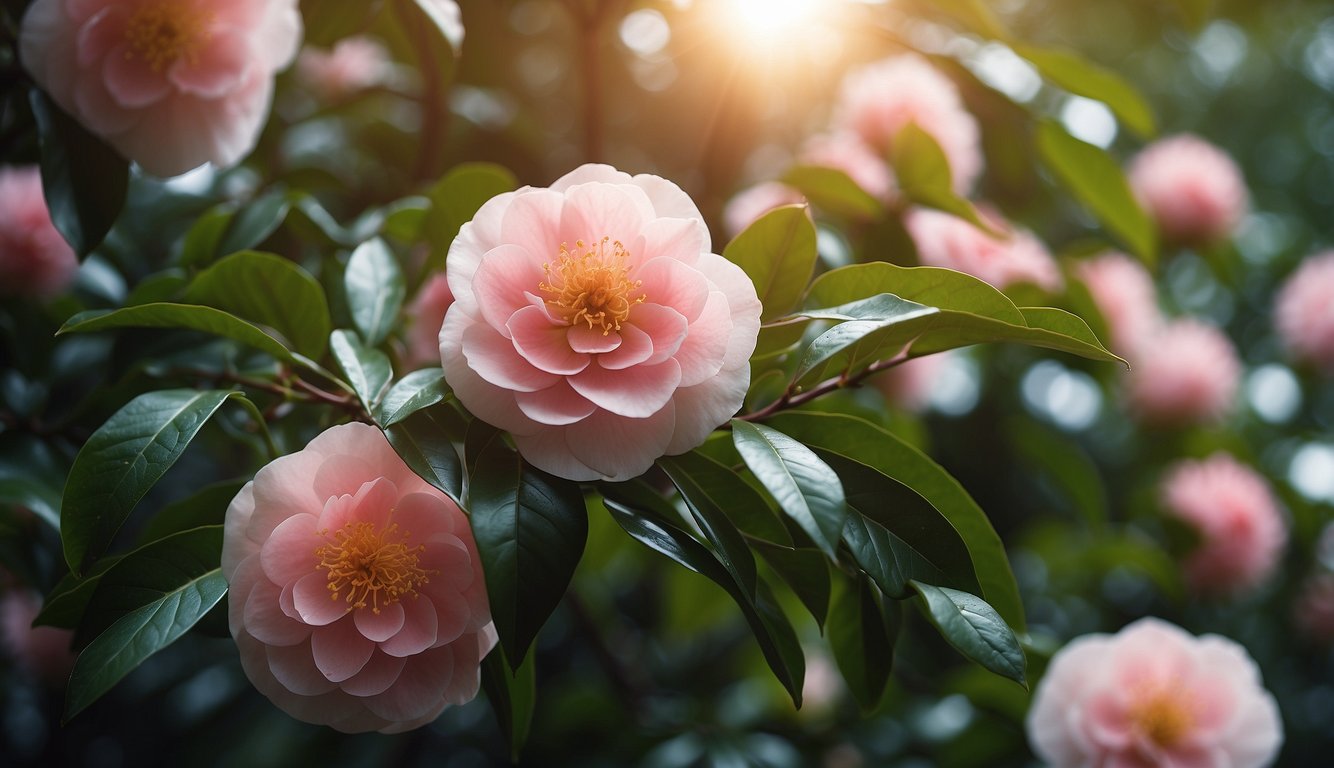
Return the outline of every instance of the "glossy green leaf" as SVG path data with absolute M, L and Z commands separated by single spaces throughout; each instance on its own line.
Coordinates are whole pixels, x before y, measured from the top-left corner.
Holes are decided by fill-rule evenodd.
M 251 251 L 242 251 L 225 257 L 202 272 L 186 287 L 183 300 L 188 303 L 212 306 L 255 324 L 273 329 L 290 342 L 291 348 L 312 359 L 319 359 L 325 352 L 330 328 L 329 308 L 321 285 L 302 267 L 277 255 Z
M 250 346 L 286 362 L 299 363 L 298 357 L 280 341 L 256 326 L 221 310 L 199 305 L 168 303 L 152 303 L 115 310 L 93 310 L 82 312 L 70 318 L 56 334 L 93 332 L 133 327 L 144 327 L 194 330 L 228 338 Z
M 512 668 L 504 654 L 504 648 L 496 647 L 483 662 L 481 669 L 481 684 L 496 716 L 501 732 L 509 746 L 510 760 L 517 764 L 529 733 L 537 697 L 534 653 L 530 652 L 520 665 Z
M 523 659 L 538 632 L 564 594 L 583 552 L 589 528 L 584 501 L 578 485 L 552 476 L 526 465 L 520 456 L 505 445 L 502 433 L 492 430 L 487 438 L 477 441 L 476 470 L 469 478 L 468 504 L 473 531 L 484 570 L 493 620 L 508 659 Z
M 845 171 L 828 167 L 808 165 L 798 165 L 788 170 L 782 179 L 784 183 L 800 191 L 815 208 L 833 215 L 853 220 L 871 219 L 884 214 L 886 206 L 851 179 Z
M 1107 105 L 1123 124 L 1141 138 L 1151 138 L 1156 131 L 1156 122 L 1151 108 L 1146 99 L 1128 82 L 1116 73 L 1093 63 L 1073 52 L 1017 44 L 1014 49 L 1019 55 L 1031 62 L 1046 79 L 1073 94 L 1100 101 Z
M 198 218 L 184 236 L 181 253 L 181 265 L 187 267 L 201 266 L 212 262 L 218 254 L 222 240 L 236 214 L 237 207 L 235 203 L 228 201 L 213 207 Z
M 744 230 L 726 246 L 723 252 L 724 257 L 741 267 L 750 278 L 763 305 L 761 318 L 766 321 L 782 315 L 794 307 L 801 298 L 810 280 L 817 260 L 816 231 L 804 205 L 781 206 L 767 213 Z
M 1077 198 L 1101 223 L 1139 258 L 1151 267 L 1156 260 L 1156 233 L 1153 222 L 1138 205 L 1118 163 L 1104 150 L 1075 138 L 1056 122 L 1044 121 L 1038 125 L 1036 142 L 1040 158 L 1061 184 Z
M 765 420 L 771 425 L 816 450 L 834 454 L 874 469 L 906 486 L 925 499 L 948 520 L 966 544 L 983 595 L 1011 625 L 1022 630 L 1024 623 L 1023 608 L 1003 544 L 985 514 L 951 475 L 928 457 L 890 432 L 856 417 L 831 413 L 785 412 Z
M 50 626 L 73 630 L 78 626 L 95 592 L 103 573 L 121 559 L 119 555 L 102 558 L 92 565 L 87 574 L 81 578 L 68 572 L 51 590 L 46 596 L 41 609 L 32 622 L 34 626 Z
M 129 163 L 107 144 L 84 129 L 81 124 L 62 110 L 43 92 L 34 88 L 30 93 L 30 105 L 36 120 L 41 151 L 41 173 L 44 197 L 55 227 L 80 257 L 86 256 L 104 240 L 125 205 L 129 176 Z
M 123 598 L 128 610 L 95 637 L 77 658 L 67 689 L 64 718 L 68 720 L 88 706 L 149 657 L 171 644 L 192 627 L 223 598 L 228 587 L 218 565 L 222 534 L 220 526 L 183 532 L 160 543 L 123 558 L 103 575 L 94 604 L 102 607 L 101 594 Z
M 374 416 L 379 426 L 387 428 L 407 418 L 418 411 L 443 401 L 449 394 L 449 389 L 444 379 L 442 370 L 438 367 L 413 371 L 391 386 L 380 402 Z
M 955 192 L 948 158 L 932 136 L 914 123 L 908 123 L 894 138 L 891 164 L 902 193 L 912 202 L 952 214 L 987 232 L 998 235 L 992 226 L 982 218 L 972 203 Z
M 349 259 L 344 276 L 344 283 L 348 305 L 355 325 L 368 346 L 377 346 L 389 335 L 399 322 L 399 315 L 406 292 L 403 274 L 395 256 L 381 239 L 375 237 L 356 248 Z
M 690 476 L 690 485 L 696 497 L 695 502 L 709 507 L 708 515 L 718 513 L 730 520 L 734 527 L 751 538 L 785 546 L 792 546 L 791 536 L 776 511 L 756 488 L 751 485 L 728 464 L 705 455 L 702 450 L 697 450 L 659 460 L 667 471 Z M 729 463 L 737 457 L 733 454 L 731 459 L 723 459 Z
M 1015 421 L 1005 431 L 1020 458 L 1029 466 L 1035 475 L 1043 478 L 1063 495 L 1089 527 L 1098 531 L 1105 527 L 1108 519 L 1106 490 L 1098 466 L 1077 442 L 1040 424 Z
M 924 601 L 927 618 L 953 647 L 965 656 L 992 672 L 1015 681 L 1026 687 L 1026 657 L 1014 632 L 994 609 L 982 599 L 969 593 L 914 581 L 912 585 Z
M 392 368 L 388 357 L 381 351 L 363 344 L 356 334 L 350 331 L 340 329 L 332 332 L 330 339 L 330 348 L 336 361 L 368 413 L 375 413 L 377 404 L 393 376 Z
M 198 527 L 223 524 L 228 507 L 248 480 L 228 480 L 207 485 L 188 497 L 164 506 L 145 526 L 138 539 L 141 545 L 153 542 L 179 532 Z
M 874 710 L 884 695 L 892 668 L 895 637 L 890 632 L 880 597 L 865 577 L 851 579 L 843 578 L 837 582 L 830 608 L 828 631 L 829 644 L 836 663 L 850 691 L 864 713 Z
M 46 441 L 32 434 L 16 430 L 0 433 L 0 506 L 8 504 L 30 510 L 54 530 L 59 530 L 61 493 L 67 471 L 63 460 L 59 458 Z
M 141 498 L 177 460 L 201 428 L 228 398 L 242 396 L 234 391 L 167 390 L 140 395 L 116 412 L 88 439 L 73 462 L 62 500 L 61 533 L 66 561 L 74 574 L 81 574 L 103 552 Z
M 734 419 L 732 425 L 733 442 L 746 464 L 780 506 L 830 558 L 836 558 L 836 551 L 848 513 L 839 476 L 810 449 L 775 429 Z
M 472 219 L 478 209 L 487 201 L 500 194 L 514 190 L 519 185 L 513 174 L 502 166 L 489 163 L 465 163 L 450 170 L 429 192 L 430 209 L 425 219 L 425 234 L 435 253 L 433 261 L 437 268 L 443 265 L 445 254 L 462 225 Z
M 939 314 L 939 309 L 907 301 L 891 294 L 882 294 L 828 310 L 809 310 L 801 312 L 800 316 L 813 319 L 836 320 L 837 324 L 812 341 L 803 354 L 793 375 L 795 382 L 815 382 L 833 374 L 849 371 L 879 359 L 895 355 L 921 333 L 925 318 Z
M 239 208 L 228 224 L 218 243 L 216 254 L 218 256 L 255 248 L 263 243 L 281 227 L 291 209 L 291 202 L 285 190 L 277 188 L 268 191 Z
M 811 284 L 806 303 L 807 307 L 835 307 L 880 294 L 891 294 L 905 300 L 945 310 L 963 311 L 1013 324 L 1024 324 L 1023 315 L 1011 300 L 993 286 L 973 276 L 952 270 L 932 267 L 902 267 L 885 261 L 842 267 L 822 274 Z
M 739 494 L 750 488 L 726 468 L 707 459 L 695 451 L 679 457 L 663 457 L 657 462 L 667 473 L 680 492 L 696 523 L 717 552 L 720 560 L 740 588 L 749 596 L 753 597 L 758 577 L 753 555 L 738 527 L 728 516 L 727 510 L 754 509 L 753 503 L 746 503 L 728 492 Z M 725 477 L 733 478 L 734 482 L 725 481 Z
M 760 540 L 752 540 L 752 546 L 773 571 L 778 574 L 807 609 L 818 625 L 823 627 L 829 608 L 831 584 L 829 559 L 819 550 L 810 548 L 793 548 L 776 545 Z
M 459 454 L 449 436 L 449 431 L 433 412 L 438 409 L 422 409 L 383 430 L 391 445 L 408 466 L 423 479 L 458 502 L 462 503 L 463 469 Z

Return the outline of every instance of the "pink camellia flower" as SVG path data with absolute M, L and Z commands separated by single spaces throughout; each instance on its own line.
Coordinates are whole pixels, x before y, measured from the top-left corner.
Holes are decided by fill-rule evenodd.
M 1035 691 L 1026 726 L 1032 748 L 1043 761 L 1055 768 L 1227 766 L 1231 768 L 1259 768 L 1272 762 L 1283 741 L 1282 725 L 1276 701 L 1262 686 L 1259 669 L 1243 647 L 1219 635 L 1192 636 L 1175 625 L 1147 617 L 1127 626 L 1115 635 L 1095 634 L 1074 639 L 1055 655 Z
M 1141 263 L 1120 252 L 1107 252 L 1081 262 L 1077 266 L 1077 274 L 1088 290 L 1107 324 L 1112 348 L 1122 354 L 1129 354 L 1164 321 L 1157 302 L 1156 290 L 1151 276 Z
M 838 129 L 854 131 L 878 153 L 884 155 L 892 151 L 895 138 L 909 123 L 913 123 L 934 138 L 948 158 L 954 189 L 962 194 L 969 190 L 980 173 L 983 163 L 977 122 L 965 109 L 955 84 L 920 57 L 913 55 L 898 55 L 868 65 L 849 74 L 844 80 L 833 122 Z
M 1133 412 L 1141 421 L 1162 426 L 1183 426 L 1221 419 L 1233 404 L 1237 393 L 1242 367 L 1236 351 L 1230 340 L 1218 329 L 1194 319 L 1185 319 L 1165 323 L 1143 340 L 1129 357 L 1133 368 L 1126 377 L 1126 386 Z
M 1219 452 L 1204 460 L 1179 462 L 1169 469 L 1162 482 L 1162 501 L 1167 512 L 1183 521 L 1199 533 L 1200 543 L 1183 564 L 1194 591 L 1210 594 L 1224 594 L 1254 588 L 1272 574 L 1287 540 L 1287 530 L 1277 504 L 1266 483 L 1255 471 L 1226 454 Z
M 1138 154 L 1132 162 L 1128 174 L 1128 180 L 1137 198 L 1168 239 L 1186 245 L 1206 245 L 1229 238 L 1248 208 L 1248 192 L 1240 170 L 1227 154 L 1197 136 L 1183 134 L 1159 139 Z
M 389 77 L 392 65 L 387 50 L 379 42 L 366 37 L 357 36 L 342 39 L 329 51 L 309 47 L 302 50 L 297 60 L 296 70 L 302 82 L 326 99 L 338 99 L 385 82 Z
M 785 205 L 806 203 L 805 198 L 798 190 L 776 181 L 770 181 L 756 184 L 739 192 L 731 198 L 724 208 L 723 215 L 724 225 L 729 236 L 734 237 L 768 212 Z
M 400 732 L 431 722 L 447 705 L 465 703 L 475 696 L 480 684 L 479 662 L 495 644 L 481 565 L 466 516 L 450 499 L 415 475 L 396 454 L 378 429 L 355 422 L 326 430 L 300 451 L 269 463 L 234 498 L 225 517 L 222 571 L 229 584 L 230 625 L 247 677 L 274 704 L 298 719 L 348 732 Z
M 422 286 L 407 312 L 409 320 L 407 335 L 407 360 L 412 366 L 437 365 L 440 361 L 438 337 L 446 312 L 454 300 L 446 274 L 437 274 L 428 279 Z
M 1334 573 L 1321 573 L 1308 578 L 1299 593 L 1293 609 L 1295 622 L 1305 635 L 1313 641 L 1329 644 L 1334 643 Z
M 0 168 L 0 294 L 48 297 L 58 294 L 71 282 L 78 268 L 78 261 L 73 251 L 56 229 L 45 203 L 40 173 L 36 166 L 18 168 Z
M 222 167 L 235 164 L 253 149 L 269 111 L 274 75 L 294 58 L 303 32 L 296 0 L 35 0 L 23 20 L 20 39 L 21 60 L 37 81 L 65 111 L 151 174 L 164 177 L 184 173 L 208 161 Z
M 70 647 L 74 634 L 69 630 L 46 626 L 31 626 L 41 609 L 43 601 L 37 592 L 18 587 L 9 587 L 0 594 L 0 636 L 5 650 L 18 666 L 30 674 L 48 682 L 57 682 L 68 676 L 76 658 Z
M 749 383 L 749 358 L 757 339 L 761 306 L 752 283 L 739 267 L 712 253 L 708 230 L 694 202 L 675 184 L 653 175 L 630 176 L 605 165 L 585 165 L 558 180 L 551 188 L 525 188 L 493 198 L 459 232 L 447 257 L 447 274 L 454 297 L 439 337 L 445 377 L 461 403 L 476 416 L 511 433 L 523 457 L 542 470 L 573 480 L 626 480 L 647 470 L 659 456 L 692 450 L 739 409 Z
M 1334 372 L 1334 251 L 1326 251 L 1305 259 L 1282 286 L 1275 300 L 1275 324 L 1279 335 L 1287 348 L 1295 358 L 1315 365 L 1328 372 Z
M 1005 233 L 995 237 L 960 218 L 933 209 L 917 208 L 907 212 L 904 223 L 917 248 L 919 260 L 923 265 L 946 268 L 970 274 L 999 288 L 1019 283 L 1029 283 L 1048 291 L 1058 291 L 1063 284 L 1059 269 L 1044 245 L 1030 231 L 1012 228 L 995 212 L 981 208 L 982 215 L 996 228 Z
M 896 196 L 896 184 L 892 172 L 887 163 L 865 144 L 857 134 L 849 132 L 828 134 L 819 134 L 807 140 L 797 158 L 799 163 L 836 169 L 845 172 L 852 181 L 873 197 L 883 202 L 890 202 Z

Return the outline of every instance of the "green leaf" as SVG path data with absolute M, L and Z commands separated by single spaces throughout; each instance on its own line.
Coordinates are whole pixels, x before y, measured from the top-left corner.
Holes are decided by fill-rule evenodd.
M 437 367 L 413 371 L 394 384 L 380 402 L 374 417 L 382 427 L 389 427 L 407 418 L 418 411 L 443 401 L 450 393 L 441 369 Z
M 129 598 L 138 605 L 120 617 L 86 647 L 76 661 L 67 690 L 64 715 L 66 721 L 83 710 L 149 657 L 172 643 L 193 626 L 223 598 L 228 587 L 218 565 L 222 534 L 220 526 L 187 531 L 165 540 L 150 552 L 142 549 L 132 563 L 128 555 L 105 574 L 97 591 Z M 125 581 L 112 593 L 109 578 L 118 570 L 123 571 Z
M 1150 105 L 1138 91 L 1117 73 L 1097 65 L 1072 52 L 1017 44 L 1014 51 L 1033 64 L 1046 79 L 1073 94 L 1100 101 L 1107 105 L 1125 126 L 1142 138 L 1150 138 L 1156 133 L 1156 122 Z
M 1200 30 L 1214 14 L 1215 0 L 1172 0 L 1188 28 L 1194 30 Z
M 81 574 L 103 552 L 138 502 L 176 461 L 206 422 L 228 398 L 242 396 L 236 391 L 168 390 L 141 394 L 110 417 L 84 444 L 71 467 L 62 502 L 61 531 L 65 557 L 73 574 Z
M 970 30 L 984 37 L 996 40 L 1006 40 L 1010 33 L 984 0 L 929 0 L 931 6 L 940 10 L 961 22 Z
M 39 90 L 32 89 L 29 101 L 37 124 L 41 155 L 41 173 L 44 197 L 55 227 L 80 257 L 85 257 L 101 243 L 114 224 L 125 204 L 129 177 L 129 163 L 107 144 L 87 131 Z
M 1038 125 L 1036 142 L 1040 158 L 1062 184 L 1114 235 L 1137 256 L 1152 268 L 1156 260 L 1156 233 L 1153 222 L 1138 205 L 1118 163 L 1106 151 L 1073 137 L 1054 121 L 1043 121 Z
M 990 223 L 983 219 L 971 202 L 956 193 L 947 156 L 933 137 L 914 123 L 908 123 L 894 138 L 891 163 L 903 194 L 912 202 L 949 213 L 963 219 L 994 236 L 1001 236 Z
M 332 332 L 330 339 L 330 347 L 335 359 L 368 413 L 376 413 L 376 406 L 392 378 L 392 368 L 388 357 L 380 350 L 364 345 L 354 332 L 340 329 Z
M 93 310 L 82 312 L 72 317 L 58 330 L 57 334 L 94 332 L 132 327 L 145 327 L 195 330 L 232 339 L 264 352 L 280 360 L 292 363 L 300 363 L 299 358 L 281 342 L 258 327 L 222 310 L 199 305 L 167 303 L 152 303 L 114 310 Z
M 383 430 L 391 445 L 408 466 L 423 479 L 449 496 L 457 502 L 462 503 L 463 471 L 462 463 L 445 427 L 437 418 L 432 409 L 423 409 Z
M 357 247 L 349 259 L 344 276 L 344 284 L 349 308 L 355 325 L 368 346 L 378 346 L 396 327 L 406 290 L 403 274 L 395 257 L 386 244 L 380 238 L 374 238 Z
M 1018 591 L 1002 542 L 984 513 L 951 475 L 929 458 L 891 433 L 859 418 L 845 415 L 807 412 L 786 412 L 767 419 L 768 423 L 814 449 L 837 455 L 872 468 L 906 486 L 932 504 L 961 535 L 966 545 L 984 596 L 1012 626 L 1022 629 L 1024 625 L 1023 610 Z
M 758 578 L 754 556 L 737 526 L 728 516 L 726 510 L 739 510 L 756 508 L 730 493 L 742 493 L 741 487 L 750 488 L 726 468 L 694 452 L 682 456 L 660 458 L 658 463 L 666 472 L 680 492 L 696 523 L 715 549 L 719 559 L 743 592 L 753 598 Z M 736 480 L 730 483 L 723 481 L 726 476 Z
M 895 639 L 891 634 L 880 597 L 865 577 L 839 579 L 833 595 L 828 624 L 829 644 L 835 660 L 850 691 L 864 714 L 873 711 L 883 697 L 891 674 Z
M 823 626 L 828 612 L 831 588 L 829 560 L 819 550 L 807 548 L 793 548 L 776 545 L 760 540 L 752 540 L 752 546 L 774 572 L 780 576 L 811 614 L 818 626 Z
M 664 457 L 658 461 L 667 471 L 690 477 L 689 484 L 695 497 L 694 502 L 707 508 L 705 515 L 720 514 L 750 538 L 789 547 L 793 544 L 791 536 L 777 512 L 757 489 L 751 485 L 731 467 L 704 454 L 700 448 L 690 452 L 672 457 Z M 693 500 L 686 498 L 688 505 Z
M 458 15 L 459 11 L 456 3 L 439 0 L 412 0 L 415 4 L 426 16 L 429 20 L 440 41 L 457 57 L 458 47 L 462 43 L 461 32 L 461 23 Z
M 0 506 L 7 504 L 27 508 L 55 530 L 59 531 L 61 492 L 67 470 L 63 460 L 58 458 L 46 441 L 26 432 L 11 430 L 0 434 Z
M 481 669 L 481 683 L 498 721 L 502 734 L 509 746 L 511 761 L 517 764 L 529 732 L 537 697 L 534 654 L 530 652 L 521 664 L 512 670 L 502 648 L 496 647 L 483 662 Z
M 724 248 L 724 257 L 741 267 L 750 278 L 763 305 L 761 320 L 768 320 L 783 315 L 797 304 L 811 278 L 817 259 L 816 231 L 804 205 L 779 207 L 767 213 L 744 230 Z
M 526 466 L 521 457 L 505 445 L 501 432 L 492 430 L 489 436 L 476 441 L 476 471 L 470 477 L 468 503 L 473 531 L 485 574 L 493 620 L 508 659 L 524 659 L 536 635 L 563 596 L 584 549 L 589 526 L 584 501 L 578 485 Z
M 68 572 L 52 589 L 45 598 L 41 610 L 32 622 L 34 626 L 52 626 L 71 630 L 77 628 L 96 589 L 103 573 L 120 560 L 122 556 L 109 556 L 97 561 L 82 578 Z
M 302 267 L 277 255 L 251 251 L 242 251 L 225 257 L 198 275 L 185 290 L 184 302 L 207 305 L 227 312 L 255 324 L 272 328 L 289 341 L 294 350 L 314 360 L 322 357 L 326 349 L 330 326 L 329 308 L 321 285 Z
M 229 221 L 224 234 L 219 241 L 215 255 L 226 255 L 238 251 L 255 248 L 267 240 L 284 222 L 291 207 L 290 200 L 285 190 L 275 187 L 239 209 Z
M 187 267 L 200 266 L 212 262 L 217 255 L 222 239 L 236 214 L 237 207 L 235 203 L 228 201 L 213 207 L 198 218 L 184 236 L 181 254 L 181 265 Z
M 782 178 L 782 182 L 800 191 L 815 208 L 833 215 L 852 220 L 873 219 L 884 214 L 886 206 L 851 179 L 845 171 L 829 167 L 806 165 L 798 165 L 788 170 Z
M 993 286 L 973 276 L 952 270 L 932 267 L 904 267 L 884 262 L 845 266 L 822 274 L 811 284 L 806 304 L 811 307 L 835 307 L 880 294 L 891 294 L 905 300 L 945 310 L 963 311 L 1013 324 L 1024 324 L 1024 317 L 1011 300 Z
M 914 581 L 912 586 L 924 600 L 927 618 L 956 650 L 994 673 L 1013 680 L 1026 687 L 1026 658 L 1014 632 L 991 606 L 977 596 L 961 591 Z
M 779 504 L 780 508 L 792 518 L 831 559 L 837 557 L 837 548 L 847 515 L 843 489 L 837 474 L 810 449 L 775 429 L 734 419 L 732 425 L 733 442 L 746 464 Z
M 445 254 L 463 224 L 470 221 L 483 204 L 497 195 L 514 190 L 518 185 L 515 176 L 502 166 L 488 163 L 465 163 L 450 170 L 429 192 L 430 210 L 425 220 L 426 236 L 436 255 L 432 261 L 438 266 L 443 264 Z
M 365 31 L 372 24 L 384 0 L 301 0 L 301 14 L 303 18 L 305 42 L 313 46 L 330 47 L 343 38 Z
M 1088 526 L 1095 531 L 1106 528 L 1108 518 L 1106 490 L 1097 465 L 1078 443 L 1040 424 L 1028 420 L 1016 421 L 1005 430 L 1017 454 L 1031 469 L 1034 474 L 1046 480 L 1063 494 Z
M 800 359 L 793 376 L 795 382 L 816 382 L 838 372 L 850 372 L 863 365 L 898 354 L 904 347 L 921 334 L 923 319 L 940 313 L 938 309 L 907 301 L 891 294 L 882 294 L 828 310 L 809 310 L 801 312 L 800 316 L 812 319 L 834 320 L 838 323 L 811 342 Z
M 153 542 L 179 532 L 203 526 L 222 525 L 229 505 L 248 481 L 244 480 L 228 480 L 207 485 L 188 497 L 164 506 L 146 525 L 138 539 L 141 545 Z

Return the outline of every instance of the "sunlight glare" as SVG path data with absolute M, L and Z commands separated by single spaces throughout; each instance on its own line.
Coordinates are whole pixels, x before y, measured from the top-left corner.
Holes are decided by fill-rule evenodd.
M 728 0 L 730 22 L 738 36 L 757 44 L 774 45 L 784 38 L 802 34 L 806 26 L 819 12 L 821 3 L 817 0 Z

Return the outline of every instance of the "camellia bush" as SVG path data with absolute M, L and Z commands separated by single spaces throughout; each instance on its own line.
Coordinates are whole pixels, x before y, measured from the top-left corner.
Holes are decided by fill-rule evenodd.
M 1334 181 L 1334 7 L 1318 3 L 876 0 L 5 0 L 0 10 L 0 609 L 5 656 L 0 724 L 6 765 L 149 765 L 920 766 L 1325 766 L 1334 743 L 1334 269 L 1329 212 Z

